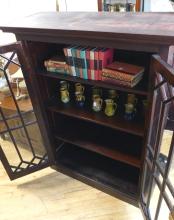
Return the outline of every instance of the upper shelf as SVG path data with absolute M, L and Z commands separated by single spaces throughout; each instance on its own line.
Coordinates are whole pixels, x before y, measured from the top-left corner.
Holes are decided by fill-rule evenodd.
M 65 105 L 57 102 L 57 105 L 56 103 L 53 105 L 47 106 L 47 110 L 72 117 L 90 122 L 114 129 L 142 137 L 144 136 L 144 122 L 139 120 L 132 121 L 128 121 L 118 115 L 118 114 L 112 117 L 110 117 L 106 116 L 103 112 L 95 113 L 94 111 L 86 109 L 85 110 L 83 109 L 78 108 L 73 105 L 69 104 L 69 103 Z
M 127 13 L 91 12 L 43 12 L 41 13 L 37 13 L 22 19 L 16 20 L 13 19 L 11 22 L 1 22 L 0 27 L 3 31 L 14 33 L 18 35 L 18 39 L 35 40 L 39 41 L 50 40 L 51 37 L 57 37 L 57 41 L 66 42 L 69 40 L 73 43 L 77 40 L 79 40 L 87 43 L 95 41 L 95 45 L 99 41 L 114 41 L 115 43 L 118 41 L 123 43 L 127 42 L 136 44 L 141 43 L 155 45 L 174 45 L 174 13 Z
M 77 82 L 88 85 L 95 86 L 108 89 L 115 89 L 119 91 L 125 91 L 123 92 L 133 93 L 135 94 L 147 96 L 148 93 L 147 88 L 147 84 L 144 82 L 143 81 L 141 82 L 136 86 L 132 88 L 107 83 L 100 81 L 91 80 L 81 79 L 81 78 L 68 75 L 57 73 L 43 71 L 41 72 L 36 73 L 41 76 L 47 77 L 60 79 L 61 80 L 65 80 L 73 82 Z

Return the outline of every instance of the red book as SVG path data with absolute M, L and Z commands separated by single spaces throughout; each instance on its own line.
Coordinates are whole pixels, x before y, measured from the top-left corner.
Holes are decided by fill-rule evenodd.
M 102 70 L 102 69 L 113 62 L 113 49 L 103 48 L 99 50 L 99 69 L 98 76 L 99 80 L 101 80 Z
M 95 80 L 95 76 L 94 67 L 94 52 L 96 48 L 92 48 L 90 51 L 90 65 L 91 79 L 94 80 Z
M 87 48 L 86 51 L 86 57 L 87 65 L 87 69 L 88 79 L 91 79 L 91 75 L 90 66 L 90 52 L 91 48 Z

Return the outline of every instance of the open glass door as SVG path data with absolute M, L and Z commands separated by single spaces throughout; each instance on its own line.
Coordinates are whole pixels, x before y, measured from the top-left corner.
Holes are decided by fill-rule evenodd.
M 15 179 L 25 175 L 49 166 L 50 162 L 49 163 L 47 152 L 43 144 L 41 134 L 28 92 L 25 79 L 19 63 L 22 57 L 22 48 L 20 43 L 15 43 L 10 45 L 0 47 L 0 159 L 10 178 L 11 179 Z
M 152 107 L 149 113 L 150 115 L 150 128 L 148 132 L 147 147 L 145 158 L 142 188 L 142 192 L 140 200 L 140 204 L 144 214 L 145 219 L 151 220 L 155 220 L 174 219 L 174 124 L 169 127 L 166 127 L 168 118 L 173 110 L 174 112 L 174 69 L 163 61 L 158 55 L 154 55 L 152 59 L 152 68 L 154 80 L 153 81 L 153 89 L 151 101 Z

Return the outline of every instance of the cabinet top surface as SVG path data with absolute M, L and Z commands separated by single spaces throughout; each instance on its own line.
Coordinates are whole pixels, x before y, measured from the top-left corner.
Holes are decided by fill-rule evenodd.
M 31 15 L 19 20 L 13 21 L 6 24 L 0 24 L 0 29 L 6 32 L 10 32 L 22 35 L 22 34 L 29 35 L 41 35 L 39 36 L 45 35 L 52 36 L 56 35 L 61 34 L 61 36 L 68 36 L 70 37 L 74 35 L 83 37 L 84 36 L 89 38 L 104 37 L 134 38 L 136 36 L 144 40 L 149 40 L 154 41 L 155 39 L 161 41 L 161 44 L 169 44 L 174 43 L 174 13 L 127 13 L 89 12 L 44 12 Z

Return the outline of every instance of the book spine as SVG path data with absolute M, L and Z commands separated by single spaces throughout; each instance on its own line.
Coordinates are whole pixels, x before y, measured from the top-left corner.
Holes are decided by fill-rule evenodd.
M 137 85 L 140 81 L 142 79 L 142 75 L 135 80 L 131 82 L 128 82 L 120 80 L 115 79 L 108 77 L 102 76 L 102 81 L 112 84 L 124 86 L 132 88 L 133 87 Z
M 74 62 L 72 54 L 71 48 L 67 48 L 68 58 L 69 60 L 72 73 L 73 76 L 76 76 L 76 70 L 75 72 Z
M 119 85 L 123 86 L 132 87 L 132 84 L 130 82 L 126 82 L 124 81 L 118 80 L 111 78 L 103 76 L 102 77 L 102 81 L 112 84 Z
M 113 62 L 113 51 L 114 53 L 113 49 L 107 49 L 106 51 L 102 52 L 102 68 L 106 68 L 105 67 Z
M 86 56 L 85 48 L 83 48 L 80 52 L 81 62 L 82 60 L 82 65 L 83 77 L 84 79 L 88 79 L 87 67 Z
M 83 78 L 83 74 L 82 65 L 81 55 L 80 57 L 81 48 L 80 48 L 76 50 L 76 57 L 77 59 L 76 60 L 79 72 L 79 77 L 82 78 Z
M 124 81 L 131 82 L 137 78 L 138 77 L 142 76 L 143 74 L 143 72 L 140 73 L 134 76 L 130 74 L 125 73 L 113 70 L 109 70 L 104 68 L 102 74 L 104 76 L 110 77 L 116 79 Z
M 72 70 L 70 63 L 70 61 L 68 55 L 67 48 L 65 48 L 63 49 L 66 60 L 66 62 L 67 62 L 70 75 L 73 75 Z
M 95 80 L 99 80 L 99 57 L 98 53 L 99 55 L 98 50 L 97 48 L 94 52 L 94 66 L 95 76 Z
M 91 75 L 90 66 L 90 49 L 87 49 L 86 52 L 86 57 L 87 69 L 88 79 L 91 79 Z
M 49 67 L 58 68 L 62 68 L 67 64 L 60 64 L 48 61 L 45 61 L 44 63 L 45 67 Z
M 52 72 L 59 73 L 66 74 L 70 73 L 65 69 L 60 69 L 49 67 L 47 67 L 47 71 Z
M 94 49 L 93 49 L 91 50 L 90 51 L 90 64 L 91 78 L 93 80 L 95 80 L 95 76 L 94 72 L 95 74 L 94 69 Z
M 75 76 L 79 77 L 80 75 L 78 64 L 77 55 L 77 48 L 76 47 L 72 47 L 71 50 L 73 60 L 73 64 L 76 76 L 75 74 Z
M 53 64 L 58 65 L 65 65 L 66 63 L 67 62 L 59 61 L 55 61 L 51 59 L 47 60 L 45 60 L 44 63 L 46 65 L 53 65 L 51 64 L 55 65 Z M 65 53 L 64 52 L 64 54 L 65 54 Z
M 101 49 L 99 52 L 99 71 L 98 76 L 99 74 L 99 80 L 101 80 L 102 70 L 102 69 L 108 65 L 109 64 L 113 62 L 113 49 Z
M 111 77 L 115 79 L 126 81 L 130 82 L 131 81 L 133 80 L 134 76 L 132 76 L 132 75 L 117 71 L 113 70 L 109 70 L 104 68 L 102 72 L 102 75 L 105 76 Z
M 102 78 L 102 49 L 100 49 L 98 53 L 98 57 L 99 61 L 98 60 L 99 64 L 98 75 L 99 80 L 103 79 Z

